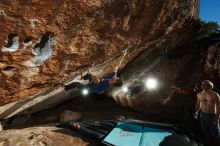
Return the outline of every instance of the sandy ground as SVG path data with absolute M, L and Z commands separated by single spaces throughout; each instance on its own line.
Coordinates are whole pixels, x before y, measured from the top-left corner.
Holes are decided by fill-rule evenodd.
M 68 145 L 75 146 L 95 146 L 99 144 L 95 141 L 81 137 L 72 131 L 71 130 L 58 128 L 54 126 L 58 121 L 58 115 L 64 110 L 68 110 L 76 112 L 81 112 L 83 116 L 82 121 L 92 121 L 110 118 L 112 117 L 121 115 L 126 117 L 140 119 L 145 120 L 156 121 L 157 119 L 150 118 L 146 115 L 125 109 L 119 107 L 115 102 L 115 101 L 110 98 L 104 96 L 100 96 L 100 97 L 92 95 L 86 97 L 78 96 L 70 101 L 63 104 L 55 108 L 33 114 L 28 120 L 24 121 L 21 117 L 13 119 L 7 126 L 8 130 L 3 130 L 5 131 L 0 132 L 0 146 L 70 146 Z

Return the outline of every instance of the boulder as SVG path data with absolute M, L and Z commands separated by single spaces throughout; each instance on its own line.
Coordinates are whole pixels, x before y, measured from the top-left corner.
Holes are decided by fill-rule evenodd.
M 77 121 L 81 120 L 83 116 L 82 115 L 80 112 L 75 112 L 67 110 L 64 110 L 59 116 L 59 122 L 62 123 L 66 123 L 70 122 Z

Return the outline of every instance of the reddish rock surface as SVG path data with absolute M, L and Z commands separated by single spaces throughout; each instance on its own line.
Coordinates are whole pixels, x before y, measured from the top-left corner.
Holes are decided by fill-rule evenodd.
M 16 146 L 20 145 L 25 146 L 29 146 L 33 145 L 40 146 L 55 146 L 53 145 L 60 146 L 86 146 L 90 145 L 93 146 L 97 146 L 97 143 L 91 142 L 86 141 L 79 137 L 71 135 L 71 132 L 67 130 L 57 128 L 48 126 L 37 126 L 39 127 L 25 128 L 27 129 L 17 130 L 8 130 L 1 132 L 0 133 L 0 144 L 6 146 Z
M 1 33 L 0 42 L 1 47 L 6 45 L 7 36 L 11 33 L 17 33 L 20 38 L 20 47 L 17 52 L 11 53 L 0 53 L 0 65 L 1 69 L 0 76 L 1 81 L 0 88 L 0 105 L 28 97 L 51 87 L 60 85 L 64 82 L 72 78 L 75 74 L 79 74 L 81 70 L 90 68 L 91 66 L 106 62 L 111 58 L 114 59 L 116 52 L 120 57 L 120 52 L 129 46 L 137 46 L 156 39 L 165 35 L 169 35 L 183 28 L 194 24 L 194 19 L 197 19 L 199 15 L 199 0 L 169 0 L 165 1 L 161 0 L 131 0 L 127 1 L 121 0 L 116 1 L 112 0 L 99 0 L 95 1 L 91 0 L 52 0 L 47 0 L 43 1 L 35 0 L 26 1 L 22 0 L 16 0 L 12 1 L 0 1 L 0 29 Z M 52 57 L 39 67 L 31 67 L 24 66 L 24 62 L 32 58 L 31 48 L 22 51 L 22 43 L 26 37 L 33 37 L 35 43 L 47 32 L 51 32 L 55 34 L 55 39 L 56 43 L 54 49 Z M 176 41 L 182 43 L 189 40 L 195 30 L 189 29 L 183 36 L 170 41 Z M 7 69 L 7 66 L 13 66 L 14 68 Z M 6 74 L 3 70 L 7 70 Z M 131 60 L 132 55 L 128 60 Z
M 56 107 L 33 114 L 30 116 L 19 116 L 12 119 L 12 122 L 6 123 L 2 122 L 3 126 L 5 130 L 0 131 L 0 145 L 7 146 L 14 146 L 19 145 L 30 146 L 34 145 L 39 146 L 45 146 L 43 145 L 52 146 L 99 146 L 100 142 L 94 139 L 94 141 L 89 138 L 67 128 L 59 128 L 55 127 L 55 123 L 56 123 L 65 117 L 65 120 L 79 120 L 79 114 L 82 121 L 101 121 L 99 120 L 114 118 L 114 117 L 122 115 L 126 117 L 138 119 L 156 121 L 160 121 L 154 117 L 149 117 L 140 113 L 121 108 L 110 98 L 105 97 L 91 96 L 86 97 L 78 96 L 67 102 Z M 6 127 L 10 129 L 6 130 Z

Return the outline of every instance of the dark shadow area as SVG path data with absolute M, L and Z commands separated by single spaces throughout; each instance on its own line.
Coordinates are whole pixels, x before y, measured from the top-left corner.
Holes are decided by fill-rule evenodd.
M 26 37 L 24 40 L 24 42 L 25 44 L 32 41 L 33 38 L 31 37 Z
M 45 47 L 45 45 L 49 40 L 49 39 L 54 37 L 54 34 L 51 32 L 46 32 L 42 37 L 39 43 L 34 46 L 34 50 L 36 48 L 41 48 L 41 49 Z
M 6 48 L 10 48 L 13 44 L 13 38 L 17 37 L 19 35 L 15 33 L 10 33 L 8 36 L 7 44 L 5 46 Z
M 122 108 L 116 104 L 116 102 L 111 98 L 105 95 L 101 95 L 91 94 L 87 96 L 84 96 L 80 95 L 74 96 L 73 100 L 68 101 L 53 108 L 35 113 L 31 115 L 22 116 L 18 116 L 13 118 L 11 118 L 7 120 L 12 122 L 7 123 L 5 128 L 8 129 L 14 128 L 17 129 L 23 128 L 30 127 L 43 124 L 56 123 L 58 122 L 58 118 L 60 113 L 65 110 L 68 110 L 82 113 L 83 116 L 82 121 L 98 121 L 104 119 L 109 119 L 116 116 L 123 116 L 132 118 L 137 119 L 152 121 L 156 121 L 156 118 L 148 116 L 148 115 Z M 20 117 L 26 119 L 22 124 L 17 125 L 14 123 L 13 125 L 13 120 L 10 120 L 10 119 L 15 119 Z M 29 116 L 28 118 L 26 117 Z
M 178 146 L 176 145 L 181 146 L 198 146 L 196 143 L 190 142 L 190 140 L 185 137 L 177 135 L 172 135 L 165 137 L 163 141 L 158 145 L 161 146 Z
M 16 69 L 16 67 L 12 66 L 6 66 L 6 67 L 1 70 L 8 72 L 17 70 Z

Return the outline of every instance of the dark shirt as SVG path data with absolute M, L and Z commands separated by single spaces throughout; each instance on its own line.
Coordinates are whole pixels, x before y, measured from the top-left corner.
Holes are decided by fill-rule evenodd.
M 117 72 L 112 72 L 110 75 L 105 77 L 101 80 L 99 84 L 98 84 L 94 81 L 91 83 L 90 88 L 91 92 L 99 94 L 101 94 L 106 90 L 110 89 L 112 86 L 112 84 L 109 84 L 109 79 L 110 81 L 113 77 L 117 76 Z

